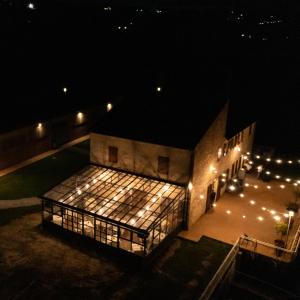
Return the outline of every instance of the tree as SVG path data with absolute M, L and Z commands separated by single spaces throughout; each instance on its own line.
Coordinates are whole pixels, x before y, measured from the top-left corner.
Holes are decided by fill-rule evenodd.
M 282 241 L 283 236 L 287 234 L 288 226 L 286 223 L 283 222 L 279 222 L 281 223 L 277 223 L 275 226 L 275 229 L 278 235 L 279 234 L 280 234 L 280 238 Z

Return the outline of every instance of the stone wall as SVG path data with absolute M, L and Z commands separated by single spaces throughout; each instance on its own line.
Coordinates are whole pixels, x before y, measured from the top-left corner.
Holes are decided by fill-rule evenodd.
M 225 156 L 223 154 L 223 145 L 229 141 L 225 138 L 228 109 L 228 105 L 227 104 L 220 113 L 204 136 L 196 147 L 194 155 L 193 175 L 191 180 L 192 184 L 192 188 L 190 198 L 189 208 L 188 227 L 192 225 L 198 220 L 200 216 L 204 214 L 206 209 L 207 191 L 209 185 L 213 183 L 222 173 L 226 173 L 226 170 L 229 169 L 229 178 L 231 175 L 231 171 L 232 165 L 238 161 L 243 154 L 252 150 L 254 135 L 255 123 L 252 127 L 252 134 L 249 136 L 249 127 L 243 130 L 243 142 L 240 143 L 235 147 Z M 220 159 L 218 159 L 218 153 L 221 149 L 222 153 Z
M 90 127 L 101 115 L 104 111 L 103 107 L 98 106 L 79 112 L 75 112 L 58 118 L 54 118 L 41 123 L 37 123 L 30 126 L 7 132 L 0 135 L 0 170 L 4 169 L 28 159 L 34 156 L 52 149 L 89 133 Z
M 169 181 L 172 182 L 182 184 L 187 184 L 189 180 L 191 161 L 191 151 L 159 145 L 110 136 L 95 133 L 91 133 L 91 162 L 94 163 L 109 167 L 113 167 L 122 170 Z M 158 173 L 158 156 L 169 157 L 169 170 L 168 175 L 165 175 Z M 118 163 L 113 163 L 109 162 L 108 155 L 108 147 L 118 147 Z

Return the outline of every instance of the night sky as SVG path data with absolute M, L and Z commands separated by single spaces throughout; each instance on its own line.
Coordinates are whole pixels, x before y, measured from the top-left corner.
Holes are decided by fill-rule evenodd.
M 151 93 L 157 85 L 164 87 L 164 91 L 171 96 L 179 86 L 195 91 L 195 99 L 211 97 L 226 97 L 238 105 L 241 115 L 252 114 L 258 119 L 257 144 L 276 146 L 279 152 L 300 154 L 300 126 L 298 105 L 300 97 L 300 59 L 299 55 L 300 27 L 300 10 L 296 2 L 278 1 L 277 5 L 263 1 L 238 1 L 229 3 L 216 1 L 195 6 L 196 1 L 177 1 L 167 6 L 168 1 L 156 2 L 160 5 L 127 6 L 103 5 L 101 1 L 33 1 L 34 9 L 28 7 L 29 1 L 0 0 L 0 24 L 1 86 L 0 93 L 3 115 L 1 124 L 18 121 L 25 112 L 27 118 L 46 111 L 57 111 L 80 105 L 85 106 L 139 93 Z M 68 96 L 61 93 L 64 86 L 68 87 Z

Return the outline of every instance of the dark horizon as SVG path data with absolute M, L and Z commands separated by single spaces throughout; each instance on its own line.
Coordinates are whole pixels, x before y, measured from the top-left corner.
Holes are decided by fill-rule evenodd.
M 157 85 L 161 85 L 170 96 L 170 102 L 177 85 L 194 90 L 195 99 L 199 100 L 214 97 L 226 98 L 237 104 L 243 119 L 243 114 L 252 114 L 258 121 L 256 144 L 276 146 L 279 151 L 296 154 L 300 152 L 300 146 L 295 139 L 300 134 L 300 126 L 297 121 L 297 112 L 300 94 L 299 28 L 297 24 L 298 9 L 291 10 L 293 3 L 282 10 L 282 3 L 277 5 L 281 10 L 262 5 L 235 2 L 236 12 L 232 15 L 230 5 L 212 7 L 203 9 L 167 10 L 158 13 L 151 7 L 141 13 L 136 11 L 135 7 L 104 9 L 103 5 L 90 1 L 85 5 L 71 5 L 66 1 L 35 3 L 35 10 L 29 10 L 23 1 L 15 1 L 11 8 L 2 2 L 1 25 L 2 38 L 1 55 L 5 59 L 1 69 L 1 96 L 4 106 L 34 115 L 40 111 L 47 110 L 59 111 L 74 107 L 102 103 L 142 91 L 146 94 L 151 94 Z M 282 24 L 262 27 L 256 23 L 269 18 L 268 13 Z M 11 123 L 13 116 L 8 108 L 3 120 Z M 69 89 L 66 96 L 62 91 L 65 86 Z M 236 20 L 243 11 L 243 20 Z

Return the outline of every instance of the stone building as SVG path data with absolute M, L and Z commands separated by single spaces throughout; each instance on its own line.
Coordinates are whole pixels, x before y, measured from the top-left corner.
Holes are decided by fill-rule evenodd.
M 252 150 L 255 127 L 255 122 L 249 121 L 247 115 L 239 118 L 231 114 L 230 103 L 226 101 L 207 101 L 201 102 L 201 110 L 191 101 L 176 102 L 172 103 L 165 101 L 159 101 L 144 102 L 132 101 L 124 105 L 116 106 L 91 133 L 91 152 L 90 157 L 91 163 L 144 176 L 176 184 L 185 186 L 188 198 L 184 219 L 187 227 L 191 226 L 212 206 L 212 192 L 216 202 L 224 191 L 225 182 L 236 176 L 243 164 L 243 155 Z
M 194 224 L 198 218 L 211 208 L 213 201 L 217 201 L 224 190 L 226 181 L 235 176 L 243 164 L 243 153 L 251 151 L 253 140 L 255 123 L 247 122 L 244 116 L 237 123 L 230 116 L 229 102 L 223 101 L 201 101 L 201 107 L 192 102 L 164 101 L 160 98 L 155 98 L 150 101 L 121 101 L 112 108 L 93 129 L 90 135 L 91 142 L 90 159 L 91 164 L 49 191 L 41 197 L 43 208 L 43 224 L 50 226 L 59 227 L 91 239 L 102 245 L 112 247 L 144 257 L 149 256 L 159 245 L 168 241 L 172 235 Z

